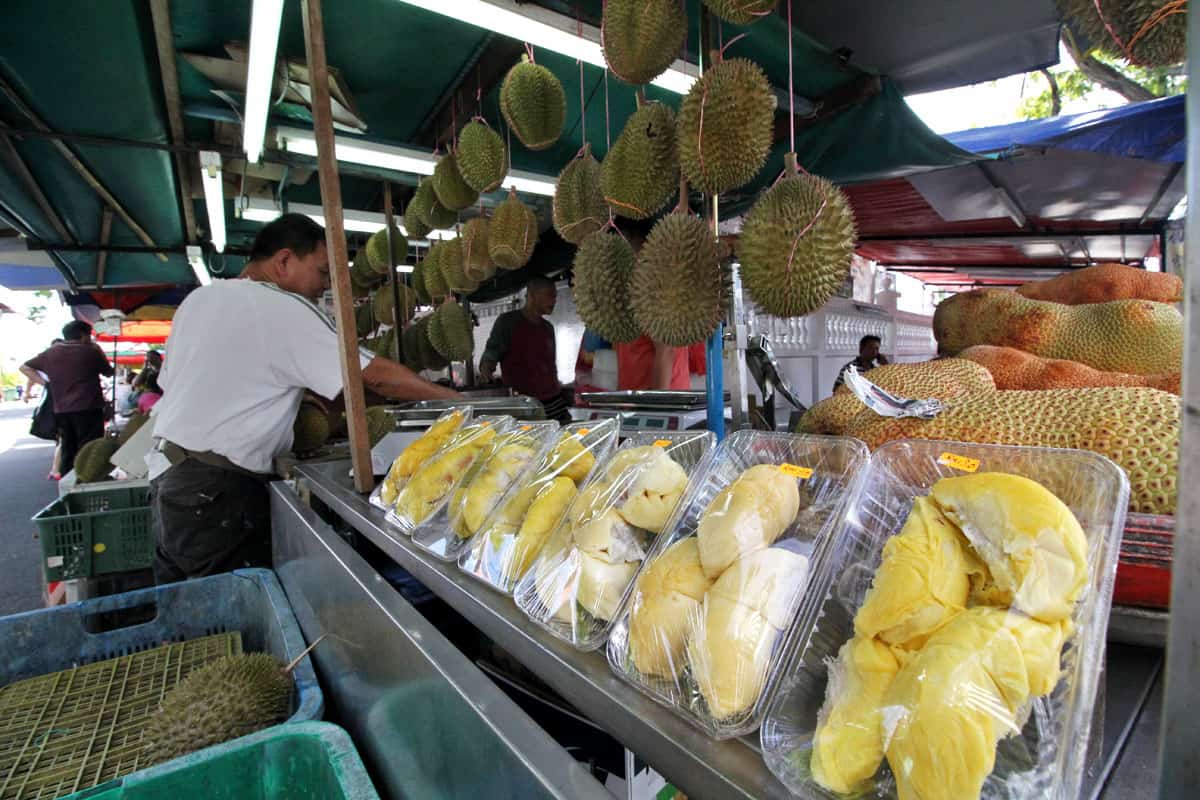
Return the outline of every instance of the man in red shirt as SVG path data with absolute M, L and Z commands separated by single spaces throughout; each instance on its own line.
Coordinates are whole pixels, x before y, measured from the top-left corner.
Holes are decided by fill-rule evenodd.
M 81 446 L 104 435 L 104 401 L 100 384 L 100 376 L 112 376 L 114 371 L 103 351 L 91 340 L 92 328 L 87 323 L 75 321 L 65 325 L 62 330 L 64 341 L 44 351 L 21 366 L 20 371 L 35 384 L 49 384 L 52 388 L 51 398 L 59 432 L 61 451 L 60 470 L 64 475 L 72 470 L 76 456 Z
M 656 342 L 648 335 L 643 335 L 629 343 L 617 343 L 615 347 L 618 363 L 618 389 L 623 390 L 690 390 L 689 347 L 673 347 Z
M 552 324 L 543 318 L 553 313 L 556 305 L 557 291 L 553 281 L 539 275 L 531 279 L 526 286 L 526 303 L 521 309 L 507 312 L 498 317 L 490 334 L 479 365 L 479 377 L 482 384 L 492 381 L 497 364 L 501 367 L 501 381 L 518 393 L 533 397 L 544 404 L 547 417 L 565 423 L 570 423 L 568 392 L 557 379 L 555 332 Z

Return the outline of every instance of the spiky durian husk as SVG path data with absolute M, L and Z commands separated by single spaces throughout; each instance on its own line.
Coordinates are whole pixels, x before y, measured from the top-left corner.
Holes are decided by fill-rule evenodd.
M 627 120 L 626 125 L 601 166 L 601 186 L 603 197 L 617 215 L 633 219 L 647 219 L 662 210 L 679 188 L 679 164 L 676 140 L 676 120 L 674 111 L 663 103 L 651 102 L 642 106 Z
M 292 449 L 294 453 L 299 454 L 311 453 L 323 446 L 330 436 L 330 422 L 327 412 L 320 406 L 315 403 L 307 402 L 302 402 L 295 418 L 293 428 L 293 442 Z M 385 343 L 386 335 L 380 339 L 381 345 Z M 385 351 L 381 355 L 388 356 Z
M 1186 9 L 1160 17 L 1158 22 L 1146 27 L 1150 19 L 1166 8 L 1166 4 L 1160 0 L 1103 0 L 1099 4 L 1103 17 L 1098 13 L 1096 0 L 1058 0 L 1058 6 L 1064 20 L 1085 37 L 1092 47 L 1111 57 L 1131 60 L 1146 67 L 1163 67 L 1182 63 L 1186 58 Z
M 88 483 L 104 480 L 114 470 L 110 460 L 119 447 L 118 440 L 107 437 L 102 437 L 88 442 L 81 447 L 76 456 L 74 464 L 74 469 L 77 483 Z
M 467 277 L 481 284 L 483 282 L 492 278 L 498 268 L 492 261 L 488 251 L 489 231 L 490 225 L 487 217 L 475 217 L 463 226 L 461 234 L 463 255 L 463 267 Z
M 642 330 L 634 318 L 630 302 L 630 285 L 636 261 L 636 255 L 627 241 L 616 231 L 600 231 L 583 240 L 574 258 L 574 296 L 578 313 L 589 328 L 610 342 L 618 343 L 632 341 L 641 335 Z
M 431 230 L 449 229 L 457 222 L 457 216 L 455 212 L 444 207 L 438 199 L 433 184 L 432 178 L 426 178 L 419 184 L 409 208 L 415 207 L 414 212 L 427 229 L 427 233 Z
M 704 0 L 705 4 L 712 13 L 729 23 L 739 25 L 749 25 L 771 14 L 777 5 L 778 0 Z
M 438 161 L 432 179 L 435 193 L 440 203 L 449 210 L 458 211 L 469 207 L 478 199 L 479 193 L 466 183 L 460 171 L 455 152 L 449 152 Z
M 364 297 L 368 295 L 371 289 L 379 283 L 384 276 L 374 271 L 368 262 L 366 247 L 362 247 L 356 254 L 356 258 L 350 269 L 351 284 L 354 297 Z
M 766 312 L 779 317 L 805 316 L 823 306 L 837 291 L 848 277 L 856 240 L 853 211 L 844 194 L 830 182 L 816 176 L 802 174 L 785 178 L 766 191 L 755 204 L 747 216 L 737 244 L 742 282 L 750 297 Z
M 150 418 L 148 414 L 134 413 L 129 418 L 127 422 L 121 431 L 117 439 L 118 447 L 122 446 L 130 440 Z
M 471 317 L 469 313 L 455 301 L 449 301 L 441 306 L 433 315 L 429 324 L 429 339 L 435 350 L 449 361 L 465 361 L 471 359 L 474 348 Z
M 430 325 L 433 314 L 422 317 L 415 324 L 419 334 L 417 339 L 421 354 L 421 361 L 425 369 L 439 371 L 449 366 L 449 362 L 436 350 L 430 340 Z
M 419 239 L 428 235 L 433 229 L 423 221 L 419 212 L 421 204 L 417 202 L 415 193 L 407 205 L 403 215 L 403 223 L 408 235 L 415 239 Z
M 385 325 L 396 325 L 394 300 L 390 284 L 384 284 L 372 294 L 371 312 L 374 319 Z M 415 310 L 416 300 L 415 292 L 408 286 L 401 284 L 398 288 L 401 312 L 407 318 L 411 319 Z
M 677 212 L 662 218 L 651 231 L 638 257 L 631 283 L 631 306 L 639 327 L 657 341 L 673 346 L 686 346 L 703 340 L 710 336 L 723 319 L 727 294 L 727 277 L 722 260 L 724 255 L 716 237 L 701 218 Z
M 425 262 L 428 257 L 427 253 L 424 259 L 417 261 L 411 274 L 411 287 L 414 293 L 417 305 L 427 306 L 431 304 L 431 300 L 424 282 Z
M 374 301 L 372 297 L 372 302 L 360 305 L 355 308 L 356 335 L 361 339 L 371 334 L 377 328 L 377 323 L 373 307 Z
M 524 59 L 507 73 L 501 87 L 500 98 L 501 112 L 515 136 L 530 150 L 544 150 L 553 145 L 560 137 L 565 122 L 566 108 L 565 92 L 560 81 L 547 68 Z
M 422 273 L 422 280 L 426 291 L 434 305 L 450 295 L 450 291 L 442 265 L 442 260 L 445 250 L 445 239 L 432 244 L 424 262 Z
M 495 191 L 499 188 L 507 174 L 508 166 L 507 148 L 501 136 L 485 123 L 478 120 L 471 120 L 460 133 L 457 155 L 457 166 L 466 184 L 480 194 Z
M 401 344 L 405 364 L 411 369 L 418 372 L 425 368 L 423 360 L 423 348 L 421 344 L 422 329 L 414 322 L 404 329 L 401 335 Z
M 606 62 L 614 75 L 629 84 L 639 85 L 648 83 L 663 73 L 680 54 L 687 34 L 687 17 L 677 0 L 608 0 L 604 8 L 601 31 L 601 41 Z
M 388 259 L 387 236 L 386 228 L 376 232 L 368 239 L 365 250 L 369 266 L 377 275 L 384 276 L 388 275 L 393 265 L 403 263 L 407 256 L 408 244 L 406 237 L 400 232 L 399 228 L 392 225 L 392 257 Z
M 369 446 L 373 447 L 389 433 L 394 432 L 396 428 L 394 417 L 382 406 L 373 406 L 366 409 L 366 417 Z
M 569 163 L 558 177 L 553 203 L 553 222 L 555 229 L 564 240 L 577 245 L 604 225 L 608 217 L 608 210 L 600 184 L 601 166 L 591 154 L 590 149 L 585 146 L 585 152 Z
M 479 283 L 466 274 L 463 243 L 461 238 L 444 240 L 440 257 L 438 262 L 449 289 L 453 292 L 464 294 L 470 294 L 479 288 Z
M 508 270 L 518 269 L 526 265 L 531 257 L 538 238 L 538 228 L 536 214 L 517 198 L 515 191 L 510 191 L 509 197 L 496 208 L 489 225 L 488 236 L 488 249 L 490 258 L 498 267 Z
M 735 58 L 720 62 L 711 68 L 695 83 L 682 103 L 677 124 L 678 155 L 681 168 L 692 187 L 708 194 L 718 194 L 744 185 L 752 180 L 763 166 L 772 144 L 776 99 L 762 70 L 750 60 Z

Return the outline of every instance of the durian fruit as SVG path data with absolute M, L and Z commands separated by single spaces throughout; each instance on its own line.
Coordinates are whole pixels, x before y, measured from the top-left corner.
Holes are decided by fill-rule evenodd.
M 452 211 L 459 211 L 469 207 L 478 199 L 479 193 L 468 185 L 460 173 L 455 152 L 451 151 L 440 158 L 436 165 L 432 180 L 434 191 L 442 206 Z
M 400 232 L 399 228 L 393 225 L 391 232 L 392 238 L 392 244 L 391 257 L 388 256 L 388 233 L 386 228 L 376 232 L 368 239 L 365 249 L 369 265 L 374 272 L 382 276 L 388 276 L 393 266 L 404 262 L 407 256 L 408 244 L 406 237 Z
M 596 620 L 610 620 L 616 617 L 621 599 L 646 554 L 636 532 L 615 510 L 611 509 L 572 532 L 575 547 L 579 552 L 578 589 L 576 598 L 580 606 Z
M 538 225 L 536 216 L 532 210 L 518 199 L 515 190 L 510 190 L 509 197 L 495 209 L 488 230 L 488 253 L 493 263 L 504 270 L 514 270 L 525 266 L 531 257 L 538 238 Z
M 497 267 L 492 261 L 488 249 L 490 223 L 487 218 L 481 216 L 473 218 L 463 226 L 461 233 L 463 269 L 466 277 L 478 284 L 491 279 L 495 274 Z
M 331 426 L 328 414 L 320 405 L 310 402 L 302 402 L 298 410 L 293 427 L 293 436 L 292 451 L 298 455 L 311 453 L 322 447 L 329 438 L 331 431 Z
M 1129 60 L 1137 65 L 1149 67 L 1164 67 L 1182 63 L 1186 58 L 1187 21 L 1186 7 L 1174 9 L 1171 13 L 1161 14 L 1171 6 L 1154 0 L 1104 0 L 1098 4 L 1095 0 L 1056 0 L 1064 21 L 1085 37 L 1092 47 L 1113 58 Z
M 377 444 L 388 434 L 396 430 L 395 418 L 383 406 L 372 406 L 366 409 L 366 419 L 369 445 L 373 448 Z
M 407 205 L 403 215 L 403 223 L 408 235 L 414 239 L 420 239 L 426 237 L 433 229 L 423 221 L 420 214 L 421 204 L 416 202 L 415 193 Z
M 565 476 L 578 485 L 586 479 L 595 465 L 595 454 L 589 449 L 585 448 L 579 437 L 573 434 L 564 434 L 548 456 L 544 467 L 538 471 L 541 474 Z
M 457 153 L 457 166 L 465 183 L 479 194 L 487 193 L 498 190 L 507 174 L 508 166 L 507 148 L 501 136 L 483 121 L 476 119 L 469 122 L 460 132 Z
M 648 83 L 665 71 L 679 55 L 686 39 L 687 29 L 687 17 L 681 5 L 673 0 L 607 0 L 604 8 L 601 31 L 601 42 L 605 60 L 613 74 L 628 84 L 639 85 Z
M 494 426 L 479 425 L 467 426 L 457 433 L 434 458 L 418 469 L 397 497 L 395 509 L 398 515 L 405 517 L 414 527 L 429 518 L 483 451 L 493 442 L 497 435 Z
M 658 533 L 662 531 L 688 483 L 688 476 L 685 470 L 660 447 L 647 446 L 627 449 L 621 452 L 628 457 L 633 456 L 635 460 L 624 473 L 624 480 L 628 481 L 622 502 L 615 509 L 624 521 L 631 525 L 653 533 Z
M 722 249 L 712 232 L 701 218 L 678 212 L 665 217 L 656 223 L 643 246 L 632 276 L 630 297 L 634 316 L 640 328 L 656 341 L 671 346 L 682 347 L 707 339 L 724 319 L 727 289 Z
M 1050 279 L 1027 283 L 1015 288 L 1017 293 L 1030 299 L 1049 301 L 1070 305 L 1100 303 L 1128 299 L 1148 300 L 1165 303 L 1181 302 L 1183 298 L 1183 285 L 1180 276 L 1163 272 L 1153 272 L 1119 263 L 1107 263 L 1068 271 Z
M 714 580 L 722 575 L 730 565 L 750 554 L 768 547 L 780 537 L 796 518 L 800 507 L 799 489 L 795 478 L 785 474 L 774 464 L 758 464 L 744 471 L 712 500 L 701 516 L 697 529 L 699 553 L 706 574 Z
M 565 475 L 561 475 L 540 484 L 532 498 L 508 555 L 507 577 L 518 581 L 530 568 L 578 493 L 575 482 Z
M 367 337 L 377 329 L 377 323 L 373 306 L 374 304 L 374 298 L 372 298 L 372 302 L 360 305 L 355 308 L 355 316 L 356 334 L 361 340 Z
M 441 240 L 433 244 L 423 263 L 421 278 L 423 285 L 433 304 L 438 304 L 450 295 L 450 289 L 442 265 L 442 259 L 445 253 L 447 240 Z
M 378 273 L 370 262 L 367 247 L 363 246 L 356 254 L 356 258 L 350 269 L 352 287 L 356 289 L 355 296 L 360 296 L 359 289 L 363 295 L 371 288 L 379 284 L 386 275 L 386 269 Z M 386 246 L 383 251 L 386 255 Z
M 439 249 L 440 253 L 437 263 L 450 291 L 462 294 L 470 294 L 479 288 L 478 282 L 468 276 L 465 271 L 465 259 L 462 239 L 454 238 L 441 241 Z
M 585 144 L 584 151 L 567 165 L 559 175 L 553 200 L 553 224 L 555 229 L 564 240 L 572 244 L 578 245 L 591 234 L 601 229 L 608 218 L 608 210 L 600 185 L 601 166 L 591 154 L 589 146 Z
M 465 419 L 464 412 L 454 410 L 435 422 L 424 434 L 408 446 L 393 462 L 384 481 L 382 500 L 390 506 L 398 495 L 400 486 L 415 473 L 417 469 L 436 453 L 462 425 Z
M 565 122 L 566 110 L 566 98 L 562 84 L 550 70 L 523 57 L 521 61 L 510 69 L 501 86 L 500 95 L 500 109 L 513 134 L 529 149 L 535 151 L 547 149 L 559 139 Z
M 457 213 L 443 206 L 436 195 L 432 177 L 421 180 L 410 204 L 410 209 L 429 230 L 450 229 L 457 221 Z
M 634 250 L 619 232 L 613 231 L 600 231 L 584 239 L 576 253 L 573 264 L 574 283 L 573 290 L 577 311 L 588 328 L 612 343 L 629 342 L 641 337 L 641 329 L 634 318 L 630 302 L 630 285 L 636 261 Z
M 77 483 L 88 483 L 101 481 L 107 478 L 114 468 L 110 460 L 120 446 L 118 440 L 110 437 L 101 437 L 88 442 L 81 447 L 76 455 L 73 469 L 75 473 Z
M 631 603 L 629 622 L 629 656 L 638 671 L 647 675 L 667 677 L 679 674 L 685 665 L 684 651 L 690 620 L 700 614 L 702 601 L 712 582 L 706 575 L 700 562 L 697 538 L 689 537 L 672 544 L 664 553 L 649 564 L 638 580 Z
M 149 421 L 150 417 L 148 414 L 134 413 L 128 419 L 125 425 L 122 429 L 117 439 L 118 447 L 122 446 L 126 443 Z
M 537 443 L 528 436 L 518 433 L 504 435 L 497 440 L 497 444 L 479 467 L 473 479 L 458 492 L 450 514 L 451 527 L 460 538 L 469 538 L 479 531 L 505 492 L 529 464 L 537 453 Z
M 412 287 L 415 294 L 417 303 L 423 306 L 427 306 L 431 304 L 432 300 L 429 295 L 424 281 L 425 263 L 428 259 L 427 253 L 423 259 L 417 261 L 411 274 Z
M 439 307 L 433 315 L 429 325 L 429 339 L 434 348 L 448 361 L 466 361 L 472 358 L 474 347 L 473 324 L 469 313 L 453 299 Z
M 404 355 L 404 363 L 415 372 L 425 369 L 423 358 L 423 349 L 421 345 L 422 332 L 420 327 L 411 323 L 402 331 L 401 340 L 402 351 Z
M 776 99 L 764 72 L 748 59 L 734 58 L 714 64 L 692 87 L 682 103 L 677 124 L 678 158 L 683 172 L 692 187 L 708 194 L 718 194 L 748 184 L 761 169 L 772 145 Z
M 421 350 L 421 362 L 425 369 L 436 371 L 443 370 L 450 366 L 450 362 L 445 359 L 432 344 L 430 337 L 430 331 L 433 315 L 429 314 L 416 321 L 419 333 L 417 341 Z
M 732 24 L 746 26 L 772 14 L 778 4 L 778 0 L 704 0 L 704 3 L 712 13 L 723 20 Z
M 840 189 L 822 178 L 800 174 L 784 178 L 765 192 L 747 215 L 737 245 L 742 282 L 751 298 L 767 313 L 781 317 L 804 316 L 820 308 L 841 288 L 848 276 L 856 241 L 856 232 L 852 208 Z
M 617 215 L 632 219 L 646 219 L 652 217 L 664 208 L 679 189 L 679 157 L 676 142 L 676 118 L 674 110 L 662 103 L 652 102 L 643 105 L 628 119 L 620 135 L 607 154 L 601 167 L 601 188 L 604 199 Z
M 691 670 L 709 713 L 716 720 L 727 720 L 739 717 L 752 709 L 762 691 L 776 639 L 789 625 L 792 605 L 808 579 L 808 558 L 783 548 L 767 548 L 746 555 L 725 570 L 706 593 L 701 612 L 693 618 L 687 649 Z
M 157 764 L 281 723 L 289 716 L 293 680 L 281 664 L 269 654 L 253 653 L 222 657 L 193 671 L 163 696 L 160 706 L 146 721 L 143 739 L 145 750 L 143 765 Z
M 394 299 L 391 284 L 385 284 L 373 292 L 371 299 L 371 311 L 374 319 L 385 325 L 396 325 Z M 406 285 L 398 286 L 401 310 L 410 320 L 415 309 L 415 295 Z

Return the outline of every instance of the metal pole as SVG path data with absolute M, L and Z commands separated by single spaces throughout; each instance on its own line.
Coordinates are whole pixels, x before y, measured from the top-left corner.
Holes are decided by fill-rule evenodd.
M 353 291 L 350 279 L 338 168 L 334 150 L 334 139 L 321 0 L 303 0 L 302 5 L 307 63 L 311 80 L 314 133 L 318 149 L 319 176 L 335 310 L 347 421 L 356 490 L 366 493 L 373 488 L 374 480 L 365 416 L 365 400 L 353 305 Z
M 1200 481 L 1200 202 L 1188 202 L 1185 233 L 1184 320 L 1186 343 L 1183 367 L 1183 390 L 1179 466 L 1177 478 L 1178 495 L 1172 571 L 1172 590 L 1166 661 L 1159 796 L 1165 800 L 1192 796 L 1200 782 L 1200 602 L 1200 542 L 1193 533 L 1200 524 L 1200 493 L 1184 490 Z M 1200 129 L 1200 99 L 1189 90 L 1186 103 L 1189 158 L 1186 163 L 1187 195 L 1194 200 L 1200 197 L 1200 165 L 1195 146 Z M 1192 13 L 1188 15 L 1188 64 L 1189 86 L 1200 80 L 1200 14 Z

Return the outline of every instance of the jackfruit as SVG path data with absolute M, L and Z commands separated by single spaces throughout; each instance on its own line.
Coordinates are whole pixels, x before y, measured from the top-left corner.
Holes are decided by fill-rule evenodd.
M 634 472 L 625 491 L 625 499 L 617 506 L 616 511 L 630 525 L 655 533 L 662 531 L 688 483 L 688 476 L 684 469 L 667 454 L 663 448 L 651 446 L 634 448 L 622 452 L 628 454 L 638 450 L 638 463 L 633 468 Z
M 590 473 L 595 464 L 595 457 L 592 451 L 584 446 L 580 438 L 573 434 L 564 434 L 547 457 L 547 463 L 539 472 L 543 474 L 561 475 L 570 479 L 577 485 L 583 482 Z
M 471 468 L 481 451 L 496 438 L 494 426 L 470 425 L 454 436 L 440 453 L 420 468 L 400 492 L 395 505 L 396 513 L 406 518 L 414 525 L 418 525 L 431 515 L 467 470 Z
M 466 418 L 462 411 L 454 410 L 435 422 L 422 436 L 410 444 L 395 460 L 391 466 L 383 484 L 383 500 L 388 506 L 393 504 L 402 484 L 415 473 L 417 469 L 436 453 L 462 425 Z
M 745 26 L 771 15 L 778 3 L 778 0 L 704 0 L 705 4 L 711 12 L 723 20 L 732 24 Z
M 979 473 L 940 479 L 932 488 L 930 496 L 947 519 L 956 525 L 985 563 L 998 589 L 1012 597 L 1011 607 L 1042 621 L 1055 622 L 1068 618 L 1087 578 L 1087 541 L 1081 527 L 1071 511 L 1060 499 L 1039 483 L 1021 476 L 1003 473 Z
M 392 268 L 396 265 L 404 263 L 407 257 L 408 245 L 407 239 L 397 226 L 393 225 L 391 232 L 392 249 L 390 259 L 388 253 L 388 232 L 386 228 L 376 232 L 368 239 L 365 249 L 368 262 L 372 270 L 379 275 L 386 276 L 390 274 Z
M 515 190 L 510 190 L 509 197 L 495 209 L 488 229 L 488 251 L 491 261 L 502 269 L 511 270 L 519 269 L 528 263 L 538 239 L 538 226 L 536 214 L 517 198 Z
M 628 652 L 634 666 L 644 674 L 667 677 L 678 674 L 684 667 L 684 651 L 690 619 L 699 615 L 702 601 L 712 582 L 706 575 L 700 562 L 697 538 L 689 537 L 675 543 L 649 564 L 638 580 L 631 604 L 628 632 Z
M 262 653 L 225 656 L 193 671 L 162 697 L 161 706 L 145 721 L 143 765 L 158 764 L 283 722 L 289 714 L 293 679 L 271 655 Z
M 632 276 L 630 298 L 635 319 L 640 327 L 657 342 L 676 347 L 686 346 L 707 339 L 724 319 L 727 293 L 727 272 L 722 262 L 724 255 L 722 248 L 704 220 L 684 213 L 673 213 L 655 223 L 642 249 Z
M 860 439 L 873 449 L 888 441 L 906 438 L 1041 446 L 1088 450 L 1107 456 L 1124 469 L 1131 484 L 1130 511 L 1170 515 L 1176 507 L 1180 397 L 1153 389 L 1138 386 L 1030 391 L 1011 390 L 982 393 L 947 401 L 941 413 L 933 420 L 888 418 L 859 414 L 844 433 Z
M 73 468 L 76 476 L 76 483 L 88 483 L 101 481 L 107 478 L 114 468 L 110 460 L 120 446 L 118 440 L 107 437 L 100 437 L 86 443 L 81 447 L 76 455 Z
M 426 237 L 433 229 L 423 221 L 420 214 L 421 204 L 417 202 L 414 194 L 405 208 L 403 216 L 403 223 L 408 235 L 416 239 L 420 239 Z
M 388 434 L 396 431 L 396 420 L 383 406 L 372 406 L 366 409 L 366 420 L 369 446 L 372 448 Z
M 811 766 L 813 777 L 822 787 L 839 794 L 847 794 L 857 790 L 876 773 L 884 757 L 883 699 L 899 670 L 900 664 L 890 648 L 875 639 L 859 635 L 849 640 L 841 647 L 836 661 L 830 664 L 825 699 L 818 716 L 813 742 Z
M 452 293 L 469 294 L 480 288 L 478 282 L 466 275 L 464 254 L 462 238 L 453 238 L 444 240 L 439 243 L 439 255 L 437 263 L 446 282 L 448 288 Z
M 519 580 L 530 568 L 578 493 L 574 482 L 563 474 L 539 485 L 531 499 L 511 549 L 508 554 L 508 569 L 504 571 L 510 579 Z
M 614 231 L 600 231 L 584 239 L 576 252 L 573 264 L 573 290 L 577 311 L 589 329 L 611 342 L 617 343 L 630 342 L 640 337 L 641 330 L 634 318 L 629 300 L 630 284 L 636 260 L 633 249 L 620 233 Z
M 439 307 L 433 315 L 429 327 L 430 342 L 438 352 L 449 361 L 466 361 L 472 358 L 474 347 L 473 324 L 470 314 L 457 302 L 450 300 Z
M 429 230 L 448 229 L 454 226 L 457 221 L 457 213 L 444 207 L 437 198 L 434 188 L 432 177 L 428 177 L 420 182 L 415 192 L 409 208 Z
M 459 170 L 455 153 L 451 151 L 442 156 L 436 164 L 432 179 L 435 194 L 442 206 L 451 211 L 459 211 L 469 207 L 478 199 L 479 193 L 467 184 Z
M 298 410 L 293 426 L 293 436 L 292 451 L 297 454 L 305 454 L 314 452 L 324 445 L 329 438 L 331 429 L 328 413 L 318 403 L 302 402 Z
M 437 305 L 450 295 L 450 289 L 442 265 L 442 259 L 445 254 L 446 240 L 434 242 L 423 262 L 421 277 L 424 287 L 432 302 Z
M 855 222 L 851 206 L 840 189 L 822 178 L 801 174 L 784 178 L 765 192 L 750 210 L 738 239 L 737 247 L 743 284 L 752 299 L 767 313 L 781 317 L 804 316 L 820 308 L 842 287 L 848 277 L 856 240 Z
M 799 512 L 800 498 L 796 479 L 785 474 L 775 465 L 761 464 L 747 469 L 712 500 L 701 516 L 697 529 L 699 553 L 706 574 L 713 579 L 720 577 L 733 563 L 746 556 L 768 547 L 777 540 L 792 523 Z
M 457 154 L 457 166 L 466 184 L 478 194 L 488 193 L 499 189 L 508 172 L 508 159 L 507 148 L 501 136 L 483 121 L 474 118 L 460 131 Z
M 1015 292 L 1027 298 L 1071 305 L 1101 303 L 1126 299 L 1146 300 L 1167 303 L 1181 302 L 1183 298 L 1183 286 L 1180 276 L 1163 272 L 1152 272 L 1118 263 L 1109 263 L 1068 271 L 1050 279 L 1027 283 L 1017 287 Z
M 522 61 L 511 68 L 501 85 L 500 96 L 500 109 L 513 134 L 529 149 L 535 151 L 547 149 L 559 139 L 565 122 L 566 110 L 566 98 L 562 84 L 551 71 L 522 57 Z
M 678 158 L 681 168 L 691 187 L 707 194 L 718 194 L 748 184 L 761 169 L 773 142 L 776 98 L 762 69 L 747 59 L 735 58 L 721 61 L 709 68 L 691 88 L 681 104 L 677 129 Z
M 693 676 L 706 703 L 709 715 L 718 721 L 736 718 L 753 709 L 765 683 L 772 653 L 778 635 L 789 625 L 792 606 L 808 579 L 808 558 L 782 548 L 769 548 L 746 555 L 723 573 L 705 595 L 702 613 L 693 618 L 687 650 Z
M 601 166 L 591 154 L 589 145 L 585 144 L 583 152 L 571 161 L 559 175 L 553 200 L 552 215 L 554 228 L 565 241 L 578 245 L 591 234 L 601 229 L 608 218 L 608 210 L 600 184 Z
M 118 447 L 122 446 L 126 443 L 149 421 L 150 417 L 148 414 L 135 413 L 129 416 L 128 420 L 120 432 L 117 441 Z
M 498 268 L 491 260 L 488 250 L 489 230 L 489 221 L 484 217 L 475 217 L 464 225 L 461 232 L 463 269 L 467 278 L 475 282 L 477 288 L 479 284 L 492 278 Z
M 983 365 L 992 374 L 997 389 L 1046 389 L 1121 386 L 1144 386 L 1181 395 L 1181 372 L 1148 375 L 1132 375 L 1123 373 L 1101 371 L 1074 361 L 1044 358 L 1026 353 L 1011 347 L 999 347 L 988 345 L 976 345 L 961 351 L 957 356 Z
M 1028 299 L 1008 290 L 980 289 L 954 295 L 938 304 L 933 321 L 934 334 L 942 354 L 953 355 L 973 345 L 985 344 L 1012 347 L 1040 356 L 1081 362 L 1099 370 L 1132 374 L 1149 374 L 1179 371 L 1182 363 L 1183 330 L 1181 313 L 1171 305 L 1140 300 L 1125 300 L 1077 306 Z
M 1064 21 L 1069 23 L 1071 30 L 1082 35 L 1090 45 L 1114 59 L 1125 59 L 1137 65 L 1147 67 L 1166 67 L 1184 62 L 1187 52 L 1186 8 L 1172 8 L 1172 4 L 1164 4 L 1155 0 L 1106 0 L 1102 3 L 1092 0 L 1058 0 L 1057 4 Z
M 601 167 L 601 188 L 604 199 L 617 215 L 632 219 L 649 219 L 663 209 L 679 189 L 679 158 L 676 143 L 676 118 L 674 110 L 662 103 L 651 102 L 642 105 L 627 121 L 620 135 L 606 155 Z
M 468 538 L 478 532 L 504 493 L 530 462 L 536 454 L 536 443 L 526 435 L 508 434 L 498 439 L 496 445 L 481 464 L 477 465 L 476 473 L 456 494 L 450 516 L 451 527 L 460 538 Z
M 626 83 L 636 85 L 647 84 L 664 72 L 681 53 L 687 34 L 687 17 L 681 5 L 674 0 L 607 0 L 604 6 L 601 29 L 601 43 L 606 63 L 613 74 Z

